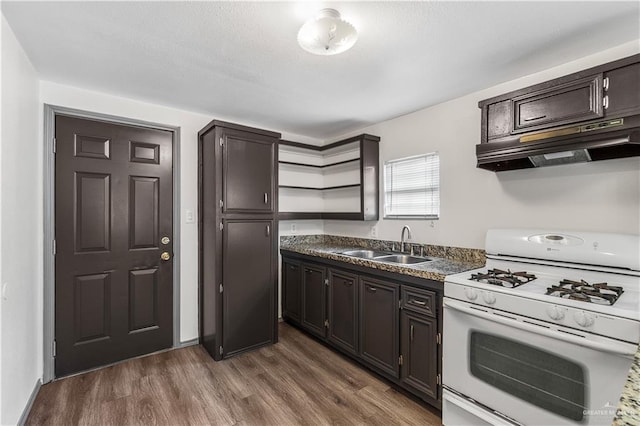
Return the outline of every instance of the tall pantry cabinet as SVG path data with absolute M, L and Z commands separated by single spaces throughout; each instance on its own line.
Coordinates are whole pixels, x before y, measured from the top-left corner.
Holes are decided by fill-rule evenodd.
M 214 120 L 199 132 L 199 255 L 200 341 L 216 361 L 258 347 L 277 342 L 277 299 L 278 177 L 277 173 L 279 133 Z

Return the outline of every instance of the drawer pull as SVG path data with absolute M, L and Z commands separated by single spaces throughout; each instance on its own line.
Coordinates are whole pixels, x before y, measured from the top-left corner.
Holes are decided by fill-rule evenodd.
M 414 339 L 414 327 L 413 323 L 410 327 L 410 341 L 413 341 Z
M 415 300 L 417 299 L 412 299 L 408 302 L 411 304 L 414 304 L 420 306 L 426 306 L 426 302 L 425 301 Z
M 546 115 L 542 115 L 540 116 L 525 118 L 524 119 L 525 122 L 539 120 L 547 117 Z
M 368 287 L 368 291 L 374 293 L 378 290 L 374 287 L 370 287 L 372 286 Z
M 343 285 L 348 286 L 350 286 L 354 283 L 351 281 L 347 280 L 343 280 Z

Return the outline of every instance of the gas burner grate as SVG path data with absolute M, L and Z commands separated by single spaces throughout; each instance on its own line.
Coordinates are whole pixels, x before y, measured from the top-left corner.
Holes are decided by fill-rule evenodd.
M 548 288 L 546 294 L 548 295 L 587 302 L 605 305 L 613 305 L 624 292 L 623 288 L 618 286 L 611 286 L 606 283 L 601 283 L 591 284 L 583 280 L 579 281 L 575 281 L 564 279 L 557 284 Z
M 536 279 L 535 275 L 525 272 L 512 272 L 509 270 L 505 271 L 498 269 L 491 269 L 484 273 L 472 274 L 470 279 L 475 281 L 510 288 L 514 288 Z

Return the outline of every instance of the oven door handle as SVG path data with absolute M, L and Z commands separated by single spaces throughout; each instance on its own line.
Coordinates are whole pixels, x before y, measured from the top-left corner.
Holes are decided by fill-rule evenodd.
M 452 309 L 487 320 L 552 338 L 581 346 L 602 352 L 611 353 L 627 357 L 633 358 L 637 350 L 637 346 L 623 343 L 609 342 L 605 343 L 601 342 L 588 340 L 568 333 L 564 333 L 550 329 L 545 328 L 529 323 L 525 323 L 513 318 L 487 313 L 487 311 L 470 308 L 463 303 L 451 300 L 443 300 L 443 307 Z

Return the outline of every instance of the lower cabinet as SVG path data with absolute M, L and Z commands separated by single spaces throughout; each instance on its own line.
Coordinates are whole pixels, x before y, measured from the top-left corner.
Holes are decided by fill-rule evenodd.
M 225 220 L 222 240 L 224 256 L 222 258 L 222 275 L 224 286 L 222 294 L 222 342 L 225 357 L 253 348 L 274 342 L 275 294 L 274 284 L 276 275 L 274 270 L 276 266 L 273 261 L 273 237 L 270 230 L 274 228 L 273 220 L 247 219 Z M 246 267 L 246 258 L 251 258 L 251 268 Z
M 370 278 L 360 278 L 360 321 L 359 325 L 361 345 L 360 352 L 361 357 L 376 367 L 396 378 L 399 376 L 399 321 L 398 317 L 399 307 L 399 285 Z
M 358 350 L 358 279 L 357 275 L 334 269 L 329 269 L 328 302 L 328 341 L 350 353 L 357 354 Z
M 438 375 L 437 342 L 437 322 L 435 318 L 430 318 L 403 310 L 401 314 L 401 337 L 402 357 L 401 382 L 432 398 L 437 398 Z
M 324 338 L 326 334 L 326 268 L 308 264 L 303 264 L 302 285 L 302 307 L 301 326 L 311 333 Z
M 301 319 L 301 313 L 302 287 L 301 283 L 302 277 L 302 267 L 300 262 L 292 260 L 283 260 L 281 273 L 282 279 L 282 309 L 284 319 L 299 323 Z
M 288 257 L 283 254 L 282 269 L 282 295 L 283 317 L 291 323 L 318 337 L 333 347 L 350 356 L 432 405 L 441 408 L 440 373 L 440 325 L 438 315 L 440 311 L 441 289 L 435 281 L 430 284 L 440 290 L 428 290 L 405 284 L 400 274 L 397 281 L 349 270 L 348 264 L 343 268 L 323 264 L 319 257 L 307 262 L 305 257 Z

